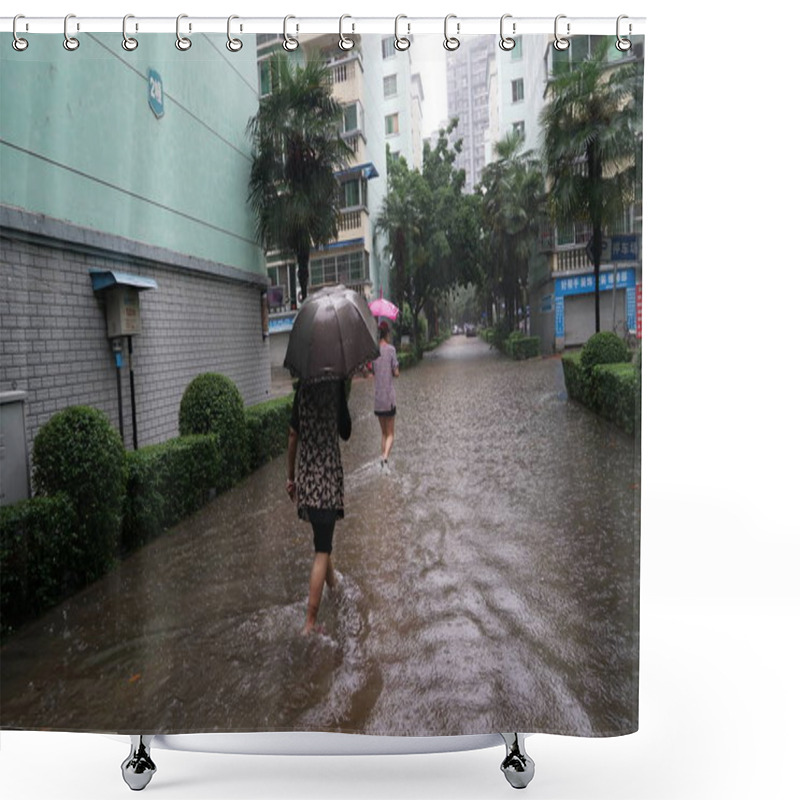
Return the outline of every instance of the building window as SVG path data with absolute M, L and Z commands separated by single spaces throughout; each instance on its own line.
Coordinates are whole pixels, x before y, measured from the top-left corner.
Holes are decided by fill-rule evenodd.
M 397 75 L 395 74 L 384 77 L 383 82 L 384 98 L 396 96 L 397 94 Z
M 359 178 L 355 178 L 344 182 L 340 185 L 339 200 L 339 208 L 349 208 L 363 206 L 367 205 L 367 181 Z
M 511 51 L 511 60 L 516 61 L 522 59 L 523 45 L 523 37 L 520 37 L 515 40 L 515 47 Z
M 512 123 L 512 129 L 513 133 L 518 134 L 523 141 L 525 138 L 525 125 L 524 121 L 520 121 Z
M 512 102 L 516 103 L 524 100 L 524 82 L 522 78 L 512 80 L 511 84 L 512 96 Z
M 394 46 L 394 37 L 387 37 L 382 40 L 382 51 L 383 59 L 393 58 L 396 54 L 396 50 Z
M 342 132 L 345 133 L 351 132 L 357 130 L 358 126 L 358 107 L 356 103 L 352 103 L 344 108 L 343 113 L 343 123 Z
M 393 135 L 399 133 L 399 114 L 395 113 L 385 117 L 385 131 L 386 135 Z
M 311 260 L 310 265 L 310 284 L 315 287 L 324 284 L 354 284 L 362 282 L 368 273 L 368 255 L 364 250 L 340 255 L 333 255 Z
M 271 94 L 273 89 L 273 78 L 272 59 L 270 58 L 259 61 L 259 81 L 260 95 L 265 96 Z

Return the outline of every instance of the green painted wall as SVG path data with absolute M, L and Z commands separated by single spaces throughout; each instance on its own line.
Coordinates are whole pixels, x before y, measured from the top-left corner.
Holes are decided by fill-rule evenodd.
M 254 236 L 254 221 L 246 201 L 251 152 L 244 128 L 258 106 L 255 36 L 243 37 L 244 48 L 236 54 L 226 50 L 224 35 L 194 35 L 191 50 L 179 52 L 173 34 L 140 34 L 138 49 L 128 54 L 121 46 L 121 34 L 79 34 L 80 49 L 67 53 L 60 35 L 29 36 L 30 46 L 23 54 L 13 50 L 10 34 L 0 34 L 0 202 L 115 235 L 252 272 L 263 272 L 263 258 Z M 159 120 L 148 105 L 148 69 L 158 71 L 164 84 L 164 115 Z

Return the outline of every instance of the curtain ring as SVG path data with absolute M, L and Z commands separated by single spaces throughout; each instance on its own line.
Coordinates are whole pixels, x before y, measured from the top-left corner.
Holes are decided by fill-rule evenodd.
M 560 14 L 555 17 L 555 24 L 554 28 L 555 40 L 553 44 L 554 48 L 559 51 L 563 51 L 567 49 L 570 44 L 569 40 L 561 37 L 558 30 L 558 24 L 560 19 L 567 19 L 566 15 Z M 570 23 L 567 21 L 567 35 L 570 35 Z
M 395 40 L 394 45 L 395 49 L 402 52 L 409 49 L 411 42 L 409 38 L 399 36 L 399 19 L 407 19 L 407 15 L 398 15 L 395 20 Z M 407 29 L 410 33 L 410 24 L 407 23 Z
M 286 51 L 293 51 L 297 49 L 299 45 L 299 41 L 295 38 L 289 35 L 287 31 L 287 24 L 290 19 L 295 19 L 295 17 L 291 15 L 287 15 L 284 19 L 283 30 L 283 34 L 284 38 L 283 47 Z
M 500 20 L 500 38 L 499 47 L 505 51 L 509 51 L 513 49 L 516 43 L 514 38 L 504 36 L 504 23 L 506 19 L 510 19 L 512 15 L 508 14 L 504 14 Z M 512 23 L 512 33 L 516 33 L 516 23 Z
M 12 45 L 16 51 L 21 52 L 25 50 L 28 47 L 29 43 L 26 39 L 18 36 L 17 31 L 17 20 L 26 18 L 22 14 L 14 16 L 12 29 L 13 33 L 13 40 Z M 26 28 L 27 30 L 27 23 Z
M 620 24 L 623 19 L 628 19 L 627 15 L 621 15 L 617 18 L 616 33 L 617 37 L 616 48 L 623 53 L 631 49 L 632 43 L 629 39 L 620 37 Z M 628 22 L 628 34 L 630 37 L 632 30 L 632 25 Z
M 240 39 L 231 37 L 231 22 L 235 19 L 239 19 L 239 17 L 235 15 L 231 15 L 228 19 L 227 24 L 227 40 L 226 47 L 231 52 L 237 52 L 241 50 L 243 46 L 243 42 Z
M 343 23 L 345 19 L 353 19 L 350 15 L 345 14 L 340 17 L 339 24 L 339 33 L 340 39 L 338 44 L 340 49 L 344 51 L 348 51 L 354 47 L 355 43 L 353 40 L 346 37 L 343 32 Z M 353 31 L 355 26 L 353 24 Z
M 182 35 L 180 31 L 180 23 L 182 19 L 188 18 L 188 14 L 179 14 L 176 20 L 176 48 L 182 51 L 187 51 L 192 45 L 191 39 Z M 188 28 L 191 32 L 191 23 Z
M 123 34 L 122 46 L 126 51 L 130 52 L 134 50 L 138 47 L 138 39 L 127 36 L 127 21 L 135 17 L 131 14 L 128 14 L 123 17 L 122 28 L 122 36 Z M 138 24 L 137 26 L 136 25 L 138 31 Z
M 77 50 L 80 44 L 78 39 L 69 35 L 68 30 L 68 23 L 71 18 L 76 18 L 76 14 L 69 14 L 65 16 L 64 27 L 64 40 L 63 45 L 66 50 L 71 51 Z M 79 25 L 77 25 L 77 30 L 79 30 Z
M 456 51 L 460 45 L 460 40 L 455 37 L 450 37 L 448 34 L 448 24 L 450 19 L 456 18 L 456 15 L 452 14 L 448 14 L 445 18 L 444 23 L 444 34 L 445 36 L 443 46 L 449 51 Z M 460 23 L 456 23 L 456 33 L 460 33 Z

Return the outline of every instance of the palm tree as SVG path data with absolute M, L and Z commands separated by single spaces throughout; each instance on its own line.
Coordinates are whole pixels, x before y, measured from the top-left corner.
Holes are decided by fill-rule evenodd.
M 551 213 L 557 224 L 571 224 L 581 221 L 591 223 L 595 285 L 596 332 L 600 330 L 600 264 L 603 232 L 620 220 L 626 208 L 635 200 L 641 165 L 642 81 L 642 62 L 633 61 L 611 66 L 606 58 L 612 37 L 606 37 L 589 58 L 554 76 L 549 88 L 551 98 L 540 116 L 544 139 L 543 155 L 549 180 L 549 196 Z
M 254 145 L 249 188 L 249 201 L 256 214 L 257 235 L 265 253 L 278 249 L 293 253 L 297 260 L 301 302 L 306 297 L 311 249 L 331 241 L 337 235 L 339 212 L 339 183 L 334 172 L 344 166 L 352 152 L 339 133 L 343 111 L 341 105 L 332 97 L 328 71 L 324 62 L 310 60 L 305 67 L 292 67 L 284 54 L 278 54 L 271 61 L 273 91 L 261 100 L 257 114 L 248 121 L 247 131 Z M 290 292 L 292 308 L 297 306 L 294 270 L 290 270 Z
M 522 151 L 524 139 L 518 132 L 511 132 L 494 145 L 495 160 L 484 168 L 479 189 L 482 194 L 484 223 L 488 234 L 488 247 L 493 256 L 490 262 L 494 283 L 500 286 L 506 310 L 506 325 L 509 331 L 515 327 L 520 300 L 520 289 L 527 284 L 529 261 L 534 252 L 543 195 L 543 177 L 531 151 Z

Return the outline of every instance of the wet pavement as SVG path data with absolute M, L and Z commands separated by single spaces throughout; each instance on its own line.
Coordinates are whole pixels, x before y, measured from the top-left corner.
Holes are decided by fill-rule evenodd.
M 388 473 L 379 467 L 380 430 L 372 411 L 372 379 L 355 379 L 351 395 L 352 439 L 343 445 L 346 513 L 334 535 L 334 561 L 341 583 L 335 595 L 326 590 L 320 617 L 325 633 L 301 638 L 312 550 L 310 527 L 299 520 L 284 491 L 285 459 L 278 458 L 121 564 L 115 571 L 14 635 L 0 651 L 2 727 L 131 732 L 173 732 L 315 730 L 413 736 L 473 734 L 510 730 L 599 735 L 626 733 L 637 727 L 639 496 L 640 452 L 637 442 L 566 398 L 559 358 L 508 361 L 479 340 L 455 337 L 398 378 L 397 438 Z

